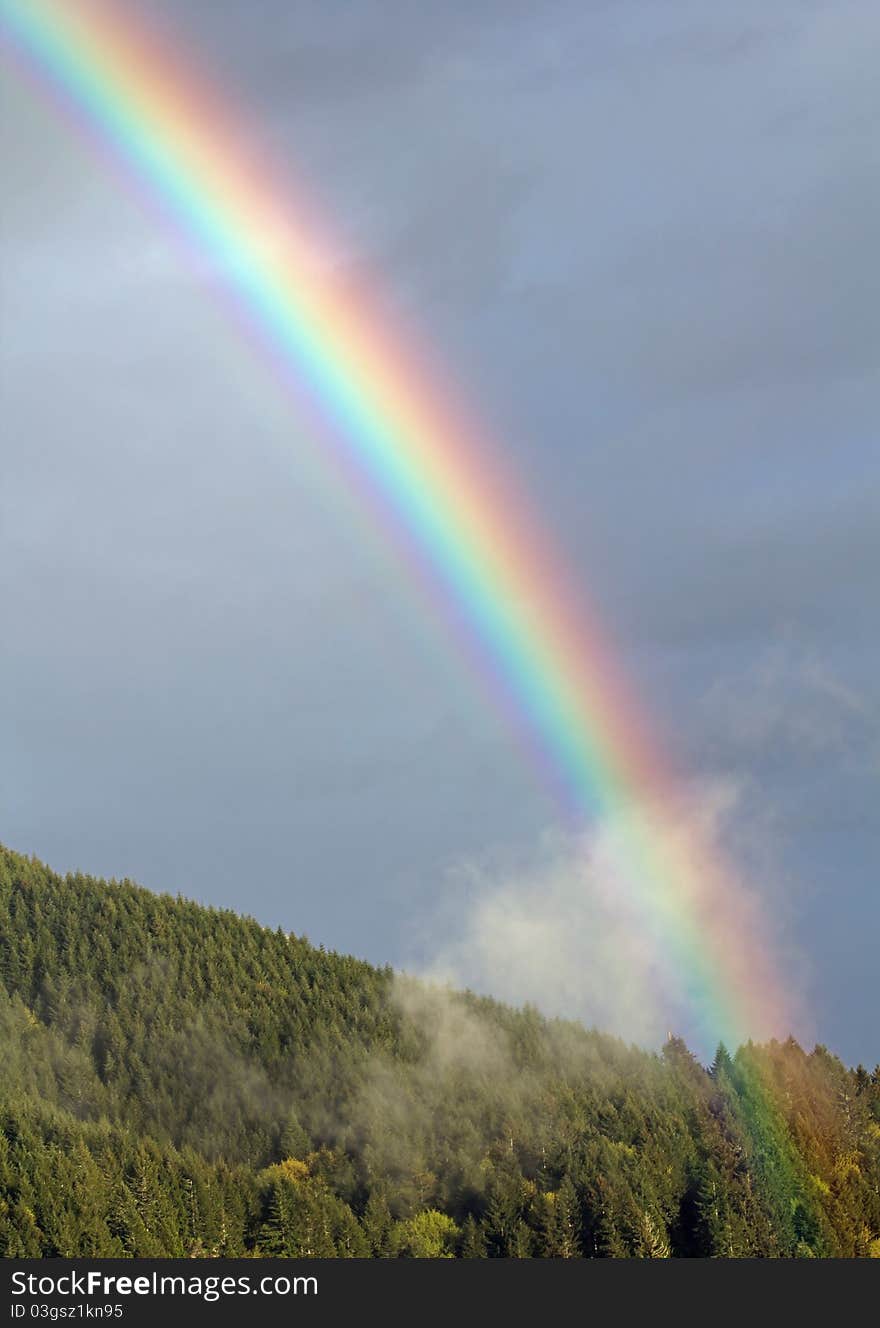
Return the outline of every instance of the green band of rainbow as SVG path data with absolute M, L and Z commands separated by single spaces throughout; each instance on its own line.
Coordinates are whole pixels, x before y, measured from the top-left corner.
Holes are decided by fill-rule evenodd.
M 787 1012 L 751 900 L 694 829 L 601 636 L 501 468 L 446 392 L 439 392 L 363 291 L 344 290 L 322 275 L 303 203 L 258 170 L 238 142 L 235 115 L 200 84 L 193 68 L 165 49 L 110 0 L 0 0 L 5 43 L 56 92 L 60 92 L 159 201 L 188 241 L 218 269 L 244 316 L 285 372 L 308 387 L 329 421 L 345 463 L 378 497 L 394 535 L 416 550 L 489 668 L 498 695 L 516 711 L 576 817 L 601 816 L 619 844 L 619 885 L 636 926 L 645 928 L 665 956 L 665 970 L 704 1038 L 729 1041 L 786 1030 Z

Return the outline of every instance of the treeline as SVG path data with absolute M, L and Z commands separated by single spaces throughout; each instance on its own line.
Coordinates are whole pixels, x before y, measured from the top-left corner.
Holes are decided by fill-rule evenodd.
M 880 1256 L 880 1070 L 848 1069 L 822 1046 L 808 1054 L 794 1042 L 719 1052 L 707 1070 L 675 1039 L 658 1056 L 581 1027 L 472 996 L 424 987 L 247 919 L 117 882 L 54 874 L 38 862 L 0 848 L 0 1253 L 8 1256 L 647 1257 L 688 1256 Z

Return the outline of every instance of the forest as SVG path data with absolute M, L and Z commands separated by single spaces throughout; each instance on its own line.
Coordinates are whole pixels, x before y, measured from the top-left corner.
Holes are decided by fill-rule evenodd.
M 447 1258 L 880 1257 L 880 1069 L 849 1068 L 822 1045 L 808 1052 L 794 1041 L 719 1049 L 706 1067 L 674 1036 L 655 1054 L 594 1030 L 466 993 L 425 985 L 227 911 L 148 891 L 130 882 L 56 874 L 36 860 L 0 847 L 0 1254 L 7 1257 L 344 1257 Z

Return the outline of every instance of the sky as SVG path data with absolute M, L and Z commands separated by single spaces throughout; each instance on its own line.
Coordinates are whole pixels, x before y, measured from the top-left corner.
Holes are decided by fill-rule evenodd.
M 491 435 L 610 632 L 618 661 L 722 847 L 760 897 L 786 978 L 804 1002 L 803 1039 L 824 1042 L 852 1063 L 879 1061 L 880 787 L 880 438 L 880 267 L 877 263 L 880 15 L 874 0 L 674 1 L 490 0 L 468 4 L 390 0 L 153 0 L 148 9 L 239 107 L 243 138 L 328 220 L 320 238 L 329 268 L 369 276 Z M 210 279 L 88 141 L 12 65 L 4 64 L 0 112 L 0 399 L 2 406 L 0 509 L 0 840 L 57 868 L 125 878 L 251 914 L 333 948 L 540 1005 L 651 1044 L 664 1014 L 616 993 L 620 924 L 601 878 L 601 826 L 594 829 L 594 885 L 574 885 L 580 845 L 565 838 L 553 801 L 384 541 L 313 455 L 308 429 L 218 306 Z

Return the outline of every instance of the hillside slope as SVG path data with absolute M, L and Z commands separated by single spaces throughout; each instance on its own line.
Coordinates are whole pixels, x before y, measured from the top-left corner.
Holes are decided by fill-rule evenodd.
M 431 989 L 227 912 L 80 875 L 60 877 L 37 862 L 0 847 L 0 1253 L 9 1256 L 133 1255 L 520 1256 L 880 1255 L 880 1072 L 852 1071 L 822 1047 L 807 1055 L 794 1041 L 719 1054 L 707 1071 L 674 1039 L 659 1057 L 581 1027 L 463 994 Z

